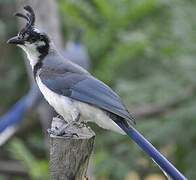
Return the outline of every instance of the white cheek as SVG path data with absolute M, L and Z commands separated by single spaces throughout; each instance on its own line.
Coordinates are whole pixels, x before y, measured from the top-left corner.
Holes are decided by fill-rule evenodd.
M 44 41 L 39 41 L 41 42 L 37 42 L 36 45 L 37 47 L 44 46 L 46 45 Z
M 26 44 L 24 45 L 17 45 L 20 47 L 24 50 L 27 55 L 28 58 L 32 67 L 34 67 L 37 63 L 39 59 L 40 53 L 38 52 L 36 47 L 35 44 L 24 43 Z

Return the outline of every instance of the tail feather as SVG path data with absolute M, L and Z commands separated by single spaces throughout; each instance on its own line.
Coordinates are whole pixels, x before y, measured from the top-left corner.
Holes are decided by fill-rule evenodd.
M 171 178 L 175 180 L 186 180 L 186 177 L 179 172 L 161 153 L 146 139 L 145 140 L 144 136 L 139 133 L 136 129 L 131 126 L 129 127 L 122 121 L 117 121 L 116 123 L 135 143 L 153 159 L 162 170 L 167 175 Z

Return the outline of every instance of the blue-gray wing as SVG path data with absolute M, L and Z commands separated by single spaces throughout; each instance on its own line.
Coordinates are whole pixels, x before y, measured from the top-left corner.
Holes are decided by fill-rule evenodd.
M 89 77 L 77 83 L 73 86 L 71 88 L 71 93 L 70 97 L 77 100 L 91 104 L 102 109 L 106 110 L 126 119 L 129 123 L 134 123 L 134 119 L 127 110 L 121 100 L 119 96 L 109 87 L 100 81 L 95 78 L 91 76 L 89 76 Z
M 132 117 L 123 104 L 119 96 L 109 87 L 103 83 L 92 76 L 89 75 L 79 74 L 67 72 L 67 73 L 59 75 L 53 74 L 50 78 L 46 78 L 44 75 L 40 74 L 40 77 L 42 81 L 48 88 L 57 93 L 62 95 L 67 96 L 73 99 L 93 105 L 99 108 L 107 111 L 117 115 L 125 119 L 130 123 L 132 124 L 134 121 L 133 117 Z

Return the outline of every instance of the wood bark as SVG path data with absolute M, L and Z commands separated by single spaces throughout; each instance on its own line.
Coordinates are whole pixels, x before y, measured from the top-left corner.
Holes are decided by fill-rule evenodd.
M 55 136 L 51 135 L 50 138 L 50 164 L 51 180 L 81 180 L 88 179 L 86 175 L 87 173 L 88 166 L 91 153 L 92 153 L 94 142 L 95 137 L 95 133 L 89 128 L 85 126 L 81 127 L 76 126 L 78 125 L 74 125 L 69 127 L 66 129 L 67 136 Z M 52 127 L 51 129 L 55 130 L 62 126 L 65 121 L 58 118 L 53 118 Z

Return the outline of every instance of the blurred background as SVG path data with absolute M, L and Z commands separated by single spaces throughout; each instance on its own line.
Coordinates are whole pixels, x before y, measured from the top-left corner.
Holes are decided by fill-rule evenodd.
M 128 108 L 135 116 L 137 120 L 136 128 L 141 132 L 189 179 L 196 179 L 196 62 L 195 58 L 196 52 L 196 1 L 176 0 L 107 0 L 62 0 L 56 1 L 48 0 L 25 1 L 25 4 L 32 4 L 37 14 L 38 24 L 50 34 L 64 56 L 80 64 L 91 71 L 91 73 L 112 87 L 121 96 Z M 19 28 L 24 22 L 15 18 L 11 15 L 23 7 L 24 2 L 17 0 L 0 0 L 0 124 L 10 116 L 6 114 L 15 103 L 30 94 L 31 98 L 30 105 L 24 105 L 23 110 L 17 109 L 11 119 L 19 115 L 18 120 L 12 127 L 12 122 L 5 127 L 11 127 L 11 131 L 0 130 L 0 180 L 49 179 L 48 143 L 46 131 L 52 116 L 51 111 L 44 102 L 40 103 L 41 95 L 35 98 L 29 90 L 35 86 L 31 78 L 24 55 L 20 49 L 6 44 L 7 39 L 17 34 Z M 97 180 L 165 180 L 164 176 L 157 166 L 127 137 L 103 130 L 93 125 L 96 135 L 96 142 L 91 164 L 91 178 Z M 40 93 L 35 90 L 34 95 Z M 27 102 L 19 101 L 25 104 Z

